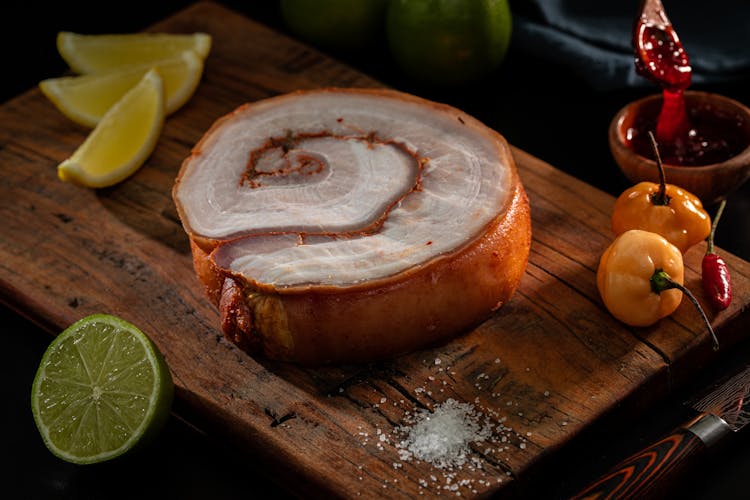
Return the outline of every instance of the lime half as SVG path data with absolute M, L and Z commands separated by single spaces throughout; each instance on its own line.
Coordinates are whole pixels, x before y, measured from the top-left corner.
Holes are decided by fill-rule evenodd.
M 146 442 L 160 430 L 169 416 L 173 395 L 173 382 L 168 368 L 161 354 L 147 336 L 132 324 L 111 315 L 96 314 L 83 318 L 69 327 L 53 340 L 43 356 L 32 386 L 31 403 L 35 422 L 46 445 L 52 453 L 64 460 L 80 464 L 102 462 L 119 456 Z

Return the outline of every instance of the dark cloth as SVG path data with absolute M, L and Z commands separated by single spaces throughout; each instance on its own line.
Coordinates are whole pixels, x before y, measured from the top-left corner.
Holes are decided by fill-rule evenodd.
M 510 4 L 514 15 L 512 47 L 543 62 L 566 66 L 596 90 L 609 90 L 650 85 L 648 81 L 635 73 L 632 39 L 632 32 L 638 16 L 639 1 L 571 0 L 519 0 Z M 719 83 L 750 79 L 750 0 L 662 0 L 666 12 L 690 59 L 694 84 Z

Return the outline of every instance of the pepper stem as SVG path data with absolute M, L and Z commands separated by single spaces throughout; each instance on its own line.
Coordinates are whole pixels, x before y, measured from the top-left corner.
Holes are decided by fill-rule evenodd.
M 720 204 L 718 208 L 712 224 L 711 230 L 709 235 L 707 239 L 708 243 L 706 253 L 709 254 L 713 253 L 714 241 L 714 237 L 717 225 L 726 205 L 726 199 L 723 199 Z
M 674 289 L 678 289 L 688 297 L 700 314 L 703 321 L 709 332 L 712 339 L 714 352 L 719 349 L 719 344 L 718 339 L 706 315 L 695 296 L 685 287 L 681 284 L 675 281 L 662 269 L 657 269 L 650 279 L 652 290 L 658 294 L 665 290 Z
M 657 143 L 653 133 L 648 131 L 649 138 L 653 149 L 659 175 L 659 190 L 655 195 L 651 197 L 651 202 L 655 205 L 659 205 L 664 206 L 669 205 L 670 198 L 666 193 L 666 185 L 665 174 L 662 162 L 660 156 Z

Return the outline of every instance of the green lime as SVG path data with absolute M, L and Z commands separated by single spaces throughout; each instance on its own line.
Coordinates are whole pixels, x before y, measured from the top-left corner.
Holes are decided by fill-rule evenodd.
M 81 319 L 66 329 L 52 341 L 43 356 L 32 386 L 31 402 L 34 419 L 45 444 L 53 454 L 66 461 L 81 464 L 102 462 L 119 456 L 146 442 L 158 432 L 168 419 L 173 396 L 173 382 L 168 368 L 161 354 L 148 337 L 132 324 L 111 315 L 96 314 Z
M 512 27 L 511 11 L 507 0 L 392 0 L 387 11 L 386 31 L 391 52 L 396 61 L 408 75 L 421 82 L 438 85 L 460 85 L 479 79 L 496 69 L 504 59 L 510 43 Z
M 369 45 L 382 33 L 387 0 L 281 0 L 280 4 L 282 16 L 288 28 L 294 33 L 302 38 L 325 48 L 351 52 L 361 49 Z

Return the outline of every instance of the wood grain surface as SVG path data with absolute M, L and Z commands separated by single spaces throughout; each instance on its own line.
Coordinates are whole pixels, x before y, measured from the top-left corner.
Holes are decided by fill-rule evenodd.
M 187 418 L 200 419 L 240 447 L 267 460 L 268 467 L 308 494 L 399 498 L 460 492 L 464 497 L 514 491 L 510 486 L 548 465 L 563 461 L 571 443 L 591 426 L 614 422 L 641 411 L 682 383 L 715 356 L 698 315 L 686 299 L 674 315 L 649 328 L 629 328 L 606 313 L 596 289 L 595 274 L 599 257 L 613 237 L 608 223 L 614 199 L 516 148 L 513 152 L 532 207 L 533 239 L 529 266 L 513 299 L 482 326 L 451 342 L 385 362 L 367 365 L 307 369 L 250 357 L 225 341 L 218 328 L 218 315 L 205 298 L 192 269 L 187 237 L 180 226 L 170 194 L 175 175 L 191 148 L 214 121 L 241 104 L 293 90 L 329 86 L 376 87 L 379 83 L 317 52 L 216 4 L 200 2 L 151 28 L 155 31 L 211 33 L 214 42 L 200 87 L 187 105 L 168 119 L 154 154 L 136 175 L 111 189 L 89 190 L 61 182 L 56 177 L 56 165 L 72 153 L 88 133 L 62 116 L 36 88 L 0 106 L 0 299 L 54 333 L 87 314 L 105 312 L 119 315 L 144 329 L 164 353 L 177 385 L 177 409 Z M 398 456 L 399 426 L 419 409 L 431 408 L 449 398 L 473 404 L 495 427 L 491 439 L 473 445 L 468 464 L 451 471 Z M 710 317 L 725 350 L 747 336 L 750 264 L 723 251 L 734 277 L 735 299 L 728 310 Z M 706 245 L 700 244 L 686 253 L 686 285 L 700 295 L 700 261 Z

